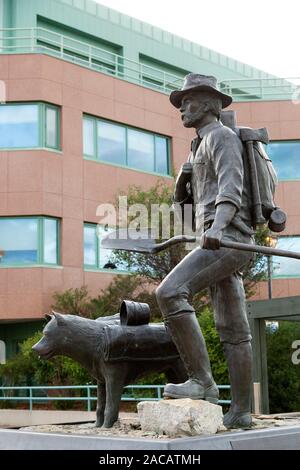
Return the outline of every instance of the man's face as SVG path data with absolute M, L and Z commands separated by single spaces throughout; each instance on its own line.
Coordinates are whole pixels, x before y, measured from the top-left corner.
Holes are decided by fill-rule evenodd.
M 197 128 L 201 125 L 201 121 L 202 121 L 207 112 L 207 106 L 206 101 L 204 98 L 204 93 L 198 92 L 190 92 L 183 96 L 180 107 L 181 117 L 184 127 L 190 128 L 193 127 Z

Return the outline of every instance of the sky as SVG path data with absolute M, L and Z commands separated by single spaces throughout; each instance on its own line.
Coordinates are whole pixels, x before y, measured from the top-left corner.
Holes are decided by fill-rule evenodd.
M 289 78 L 300 78 L 300 56 L 299 52 L 300 38 L 300 0 L 248 0 L 187 0 L 181 1 L 167 0 L 95 0 L 99 3 L 156 26 L 260 69 L 280 77 Z

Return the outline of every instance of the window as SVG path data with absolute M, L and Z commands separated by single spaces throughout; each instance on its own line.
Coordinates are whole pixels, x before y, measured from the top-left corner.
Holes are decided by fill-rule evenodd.
M 169 139 L 166 137 L 102 120 L 88 116 L 84 116 L 83 123 L 83 152 L 85 157 L 95 159 L 99 161 L 120 165 L 148 172 L 152 172 L 166 175 L 170 175 L 169 154 Z
M 278 257 L 275 256 L 272 258 L 273 262 L 273 278 L 290 277 L 300 277 L 300 264 L 299 260 L 290 258 Z M 293 237 L 280 237 L 277 244 L 276 248 L 292 251 L 300 252 L 300 236 L 295 236 Z
M 100 269 L 122 271 L 128 271 L 128 267 L 121 263 L 116 261 L 113 254 L 112 250 L 106 249 L 101 248 L 101 238 L 111 230 L 101 226 L 97 226 L 96 224 L 89 224 L 85 223 L 84 226 L 84 264 L 86 268 L 95 269 Z
M 5 149 L 34 148 L 49 148 L 60 149 L 59 126 L 59 111 L 58 107 L 42 103 L 25 103 L 19 104 L 6 104 L 0 105 L 0 148 Z
M 96 231 L 96 227 L 93 225 L 94 226 L 89 225 L 85 225 L 84 228 L 84 265 L 98 267 L 98 243 Z
M 126 165 L 126 132 L 125 128 L 121 126 L 115 125 L 105 122 L 98 121 L 97 126 L 97 150 L 98 148 L 97 156 L 100 160 L 116 164 Z
M 59 264 L 58 255 L 58 220 L 50 218 L 45 218 L 42 225 L 43 231 L 43 262 L 49 264 Z
M 135 168 L 144 170 L 149 171 L 154 171 L 155 168 L 154 163 L 154 140 L 152 135 L 142 132 L 130 129 L 128 131 L 128 166 Z
M 46 105 L 45 108 L 45 129 L 46 135 L 45 142 L 45 146 L 51 148 L 59 148 L 59 142 L 58 121 L 59 123 L 58 114 L 58 109 L 55 107 L 50 106 Z
M 169 173 L 168 162 L 168 158 L 166 158 L 166 155 L 168 155 L 168 143 L 167 139 L 162 137 L 156 136 L 155 141 L 155 145 L 156 167 L 156 171 L 159 173 L 163 174 L 167 174 Z
M 0 266 L 29 265 L 39 264 L 54 265 L 59 264 L 59 222 L 57 219 L 41 217 L 22 217 L 8 218 L 4 217 L 0 219 Z
M 83 126 L 83 136 L 84 138 L 83 143 L 84 147 L 83 148 L 84 155 L 90 156 L 94 156 L 95 154 L 95 149 L 94 132 L 95 134 L 94 128 L 94 124 L 95 124 L 93 119 L 85 118 L 84 117 Z
M 277 172 L 278 178 L 280 180 L 293 180 L 300 179 L 300 141 L 272 141 L 267 147 L 267 152 Z
M 0 105 L 0 146 L 3 148 L 28 147 L 37 147 L 39 144 L 39 120 L 38 105 Z

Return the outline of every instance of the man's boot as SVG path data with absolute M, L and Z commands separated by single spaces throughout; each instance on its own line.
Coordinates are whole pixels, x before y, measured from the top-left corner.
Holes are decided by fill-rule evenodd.
M 213 379 L 208 355 L 204 338 L 195 314 L 188 312 L 179 316 L 169 317 L 165 322 L 168 328 L 186 369 L 189 378 L 184 384 L 166 384 L 164 391 L 164 397 L 171 398 L 181 398 L 204 399 L 212 403 L 218 403 L 219 391 Z
M 224 351 L 228 366 L 231 386 L 231 405 L 229 411 L 225 415 L 223 420 L 224 425 L 227 429 L 240 428 L 246 428 L 250 427 L 252 422 L 250 410 L 251 406 L 252 368 L 252 349 L 250 341 L 237 344 L 224 343 L 223 345 Z

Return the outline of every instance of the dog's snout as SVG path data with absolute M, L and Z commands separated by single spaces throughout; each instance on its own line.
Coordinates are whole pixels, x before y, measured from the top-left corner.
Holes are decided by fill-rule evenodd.
M 33 345 L 32 348 L 33 351 L 38 354 L 39 357 L 45 359 L 50 359 L 54 354 L 55 356 L 55 349 L 45 336 L 43 336 L 40 341 Z

